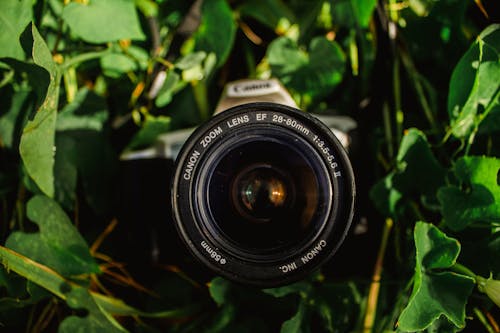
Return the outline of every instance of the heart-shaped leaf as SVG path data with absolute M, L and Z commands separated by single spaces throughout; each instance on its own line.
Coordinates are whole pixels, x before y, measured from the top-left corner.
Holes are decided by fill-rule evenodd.
M 389 216 L 394 216 L 398 214 L 401 207 L 399 206 L 401 201 L 414 195 L 419 196 L 424 204 L 437 204 L 436 192 L 440 186 L 444 185 L 446 170 L 442 167 L 434 156 L 426 137 L 422 132 L 416 129 L 410 129 L 403 138 L 397 156 L 397 168 L 376 184 L 371 191 L 370 196 L 380 211 Z
M 470 277 L 451 272 L 446 270 L 455 264 L 460 251 L 460 245 L 456 239 L 448 237 L 432 224 L 418 222 L 415 227 L 414 236 L 416 251 L 416 260 L 413 290 L 408 304 L 399 317 L 398 325 L 401 330 L 407 332 L 423 331 L 444 316 L 449 321 L 458 328 L 463 328 L 465 324 L 465 307 L 469 296 L 474 286 L 474 280 Z
M 440 188 L 438 194 L 438 198 L 442 206 L 442 212 L 447 226 L 454 230 L 461 230 L 471 224 L 479 222 L 485 223 L 500 222 L 500 186 L 499 182 L 500 168 L 500 159 L 489 157 L 477 157 L 471 156 L 458 159 L 454 165 L 453 170 L 459 182 L 458 186 L 452 185 Z
M 61 323 L 58 329 L 59 333 L 87 332 L 91 333 L 108 332 L 112 333 L 123 332 L 127 332 L 112 316 L 100 308 L 93 297 L 86 289 L 80 288 L 73 288 L 65 295 L 68 306 L 76 310 L 86 310 L 87 314 L 81 317 L 75 315 L 65 318 Z
M 93 273 L 99 273 L 100 269 L 93 258 L 90 254 L 89 249 L 85 241 L 71 222 L 65 213 L 56 202 L 45 196 L 40 195 L 32 198 L 27 205 L 27 217 L 39 226 L 39 232 L 33 233 L 13 232 L 6 241 L 6 246 L 24 255 L 53 269 L 64 276 L 70 276 Z

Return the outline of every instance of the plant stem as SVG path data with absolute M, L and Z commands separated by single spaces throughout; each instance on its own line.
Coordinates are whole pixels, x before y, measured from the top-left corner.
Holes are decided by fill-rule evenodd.
M 163 58 L 159 57 L 154 57 L 153 60 L 161 64 L 167 68 L 170 69 L 172 69 L 176 66 L 173 63 Z
M 405 51 L 401 51 L 401 57 L 402 61 L 407 71 L 412 82 L 419 101 L 423 110 L 424 114 L 431 126 L 433 130 L 436 135 L 440 133 L 441 129 L 429 103 L 425 94 L 424 89 L 421 82 L 420 83 L 419 74 L 414 65 L 409 55 Z
M 15 71 L 13 70 L 9 70 L 4 76 L 4 77 L 0 83 L 0 88 L 4 87 L 5 86 L 11 82 L 14 78 Z
M 76 71 L 75 67 L 69 67 L 65 70 L 63 74 L 63 79 L 65 87 L 66 93 L 66 99 L 68 103 L 71 103 L 74 99 L 76 95 L 78 88 Z
M 26 189 L 23 184 L 21 180 L 18 189 L 17 198 L 14 206 L 12 215 L 11 216 L 11 220 L 9 225 L 10 229 L 14 228 L 17 222 L 18 225 L 20 230 L 23 231 L 24 229 L 24 203 L 26 195 Z
M 488 332 L 489 333 L 498 333 L 498 330 L 496 330 L 489 324 L 487 319 L 481 311 L 476 306 L 474 309 L 474 313 L 479 320 L 487 330 Z
M 52 298 L 49 302 L 44 308 L 41 314 L 39 314 L 38 318 L 31 331 L 34 332 L 44 332 L 46 328 L 55 315 L 57 306 L 57 302 L 55 298 Z
M 206 82 L 204 81 L 193 82 L 192 86 L 195 99 L 200 115 L 201 119 L 204 121 L 208 120 L 210 116 L 209 111 L 209 105 L 207 91 Z
M 99 51 L 85 53 L 76 55 L 75 57 L 69 59 L 62 64 L 61 68 L 63 71 L 71 67 L 76 66 L 84 62 L 91 60 L 98 59 L 106 55 L 111 53 L 111 49 L 107 48 L 107 49 Z
M 390 160 L 394 158 L 393 137 L 393 135 L 391 125 L 390 111 L 387 103 L 386 101 L 383 105 L 383 117 L 384 129 L 385 137 L 387 148 L 387 153 Z
M 477 277 L 477 275 L 468 268 L 458 263 L 454 263 L 456 264 L 452 266 L 451 269 L 457 273 L 465 275 L 470 277 L 474 279 L 476 283 Z
M 374 270 L 367 300 L 367 304 L 364 321 L 363 329 L 363 333 L 371 333 L 373 330 L 376 317 L 376 313 L 380 286 L 381 275 L 383 267 L 383 263 L 388 241 L 389 235 L 394 223 L 391 218 L 387 218 L 385 222 L 380 245 Z
M 478 127 L 476 127 L 471 134 L 468 139 L 467 142 L 465 149 L 464 155 L 467 156 L 469 155 L 470 151 L 471 148 L 475 140 L 476 132 L 477 134 Z

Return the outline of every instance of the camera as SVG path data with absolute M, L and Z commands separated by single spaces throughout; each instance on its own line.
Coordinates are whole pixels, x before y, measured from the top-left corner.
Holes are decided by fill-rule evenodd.
M 346 151 L 349 146 L 349 132 L 357 126 L 351 118 L 338 116 L 318 117 L 298 110 L 293 100 L 278 80 L 241 80 L 227 84 L 212 119 L 194 129 L 177 131 L 161 136 L 155 145 L 143 150 L 124 153 L 121 158 L 123 162 L 134 164 L 134 169 L 148 160 L 164 160 L 163 171 L 150 169 L 145 173 L 150 176 L 161 173 L 164 180 L 168 177 L 168 199 L 164 201 L 165 193 L 155 197 L 157 202 L 148 200 L 149 208 L 139 209 L 140 214 L 135 212 L 136 224 L 145 229 L 148 221 L 174 225 L 182 241 L 197 260 L 215 273 L 233 281 L 259 287 L 272 287 L 291 283 L 316 270 L 335 253 L 346 236 L 353 218 L 355 191 L 354 174 Z M 151 228 L 152 247 L 150 255 L 159 257 L 164 238 L 160 229 Z M 151 191 L 142 189 L 129 191 L 135 197 Z M 142 180 L 138 180 L 136 189 L 148 185 Z M 149 185 L 158 187 L 159 181 L 152 180 Z M 134 172 L 126 178 L 130 179 L 142 173 Z M 172 247 L 165 252 L 172 254 L 178 250 Z M 129 200 L 136 206 L 142 200 Z

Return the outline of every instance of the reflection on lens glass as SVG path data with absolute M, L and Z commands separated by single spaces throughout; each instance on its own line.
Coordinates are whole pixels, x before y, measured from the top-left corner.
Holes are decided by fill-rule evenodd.
M 217 229 L 217 233 L 222 235 L 235 246 L 256 253 L 275 252 L 280 249 L 298 244 L 320 228 L 319 218 L 324 218 L 327 214 L 330 191 L 323 166 L 313 149 L 304 142 L 300 145 L 289 138 L 259 136 L 231 146 L 222 153 L 222 157 L 216 161 L 206 183 L 207 193 L 207 210 L 211 216 Z
M 248 167 L 239 172 L 232 185 L 232 200 L 235 207 L 239 213 L 251 222 L 260 223 L 269 222 L 285 213 L 284 210 L 290 208 L 292 199 L 294 195 L 293 183 L 286 176 L 285 172 L 277 169 L 269 164 L 257 164 Z

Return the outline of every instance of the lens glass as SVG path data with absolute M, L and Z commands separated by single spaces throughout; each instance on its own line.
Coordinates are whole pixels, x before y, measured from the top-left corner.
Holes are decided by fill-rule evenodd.
M 230 243 L 234 247 L 248 253 L 263 254 L 301 246 L 319 230 L 327 216 L 331 198 L 328 177 L 320 158 L 312 147 L 305 141 L 286 135 L 276 134 L 272 136 L 248 136 L 243 140 L 236 140 L 219 148 L 219 158 L 208 163 L 211 167 L 201 187 L 207 189 L 204 195 L 205 210 L 211 218 L 210 228 L 214 235 Z
M 287 176 L 285 172 L 269 164 L 253 164 L 240 171 L 231 185 L 232 193 L 232 204 L 240 214 L 253 223 L 266 223 L 278 218 L 283 214 L 290 205 L 295 192 L 293 187 L 293 183 Z

